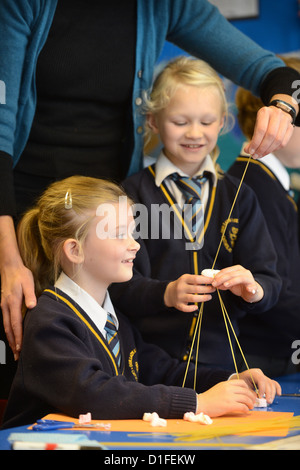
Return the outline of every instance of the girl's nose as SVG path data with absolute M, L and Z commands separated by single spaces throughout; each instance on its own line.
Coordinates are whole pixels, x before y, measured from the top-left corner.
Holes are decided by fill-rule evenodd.
M 186 137 L 194 139 L 201 138 L 203 134 L 202 126 L 198 124 L 192 124 L 194 125 L 190 125 L 186 132 Z
M 132 237 L 131 236 L 131 241 L 130 245 L 129 250 L 132 251 L 136 252 L 139 251 L 140 247 L 140 244 Z

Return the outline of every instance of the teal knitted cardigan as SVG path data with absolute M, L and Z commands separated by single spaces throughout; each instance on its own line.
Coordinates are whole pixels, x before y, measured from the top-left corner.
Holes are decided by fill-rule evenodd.
M 154 69 L 166 40 L 172 42 L 192 55 L 197 56 L 207 61 L 222 75 L 258 94 L 263 80 L 270 71 L 284 65 L 276 56 L 260 47 L 227 22 L 217 9 L 205 0 L 137 0 L 137 29 L 136 66 L 132 102 L 134 125 L 134 148 L 128 174 L 136 173 L 142 166 L 143 132 L 142 93 L 151 87 Z M 35 112 L 36 102 L 35 71 L 38 56 L 47 38 L 52 22 L 58 0 L 0 0 L 0 79 L 6 84 L 6 102 L 0 105 L 0 150 L 11 156 L 15 167 L 27 141 Z

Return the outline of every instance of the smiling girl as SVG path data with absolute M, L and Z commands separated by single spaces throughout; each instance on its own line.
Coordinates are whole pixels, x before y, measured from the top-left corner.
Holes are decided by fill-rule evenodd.
M 162 234 L 165 224 L 170 223 L 169 238 L 140 237 L 141 248 L 136 257 L 133 278 L 124 285 L 114 285 L 111 290 L 115 304 L 122 306 L 122 311 L 134 321 L 146 339 L 157 344 L 179 360 L 185 361 L 188 357 L 195 329 L 198 304 L 205 302 L 200 345 L 199 362 L 206 365 L 232 367 L 232 354 L 227 335 L 216 289 L 223 290 L 222 295 L 234 328 L 238 333 L 237 320 L 245 315 L 262 314 L 277 301 L 281 283 L 276 273 L 276 254 L 255 194 L 243 185 L 227 226 L 215 268 L 218 272 L 214 279 L 201 275 L 202 270 L 212 268 L 224 228 L 239 186 L 239 180 L 222 174 L 216 162 L 218 155 L 217 143 L 220 132 L 227 127 L 229 115 L 223 82 L 215 71 L 205 62 L 188 57 L 179 57 L 167 65 L 156 78 L 147 103 L 147 112 L 148 133 L 161 137 L 162 149 L 155 164 L 126 179 L 123 185 L 128 194 L 138 203 L 146 206 L 151 217 L 148 221 L 150 235 L 154 232 L 153 221 L 159 221 Z M 193 205 L 193 200 L 182 191 L 182 180 L 187 187 L 198 186 L 197 194 L 199 202 L 196 214 L 189 225 L 185 216 L 186 206 Z M 174 208 L 173 217 L 152 217 L 164 207 Z M 184 236 L 178 236 L 177 224 L 184 226 Z M 197 215 L 200 221 L 202 213 L 202 224 L 192 224 Z
M 230 372 L 222 370 L 214 371 L 204 369 L 198 371 L 199 389 L 203 394 L 199 395 L 191 388 L 181 388 L 185 367 L 155 346 L 145 344 L 137 331 L 131 327 L 127 319 L 114 309 L 107 290 L 109 284 L 127 281 L 132 277 L 133 262 L 140 245 L 131 236 L 134 227 L 131 203 L 122 190 L 112 183 L 92 178 L 75 176 L 52 184 L 41 197 L 36 206 L 25 214 L 19 226 L 19 242 L 25 265 L 32 271 L 39 299 L 37 306 L 25 315 L 24 343 L 4 419 L 4 428 L 32 423 L 50 413 L 59 412 L 75 417 L 89 411 L 95 419 L 125 419 L 142 418 L 145 412 L 156 412 L 164 418 L 182 418 L 186 411 L 203 412 L 218 416 L 232 410 L 248 410 L 254 406 L 255 397 L 249 372 L 242 373 L 239 380 L 228 380 Z M 258 369 L 251 372 L 261 391 L 272 401 L 276 392 L 280 393 L 280 386 L 266 377 Z M 107 319 L 117 330 L 118 347 L 115 349 L 106 329 Z M 187 386 L 192 386 L 194 373 L 189 375 Z

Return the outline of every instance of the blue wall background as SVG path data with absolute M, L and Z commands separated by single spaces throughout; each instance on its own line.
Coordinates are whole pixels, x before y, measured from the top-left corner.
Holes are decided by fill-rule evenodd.
M 259 18 L 246 20 L 232 21 L 235 26 L 257 42 L 263 47 L 277 53 L 285 53 L 293 51 L 300 50 L 300 26 L 299 5 L 298 0 L 260 0 L 260 14 Z
M 299 4 L 298 0 L 259 0 L 259 6 L 260 12 L 258 18 L 231 21 L 231 23 L 250 37 L 263 47 L 277 53 L 286 53 L 300 50 L 300 27 Z M 167 42 L 161 56 L 161 60 L 166 60 L 182 52 L 179 48 Z
M 259 7 L 260 9 L 258 18 L 244 19 L 231 21 L 231 23 L 263 47 L 277 54 L 289 54 L 295 52 L 300 53 L 300 18 L 299 14 L 300 10 L 298 0 L 259 0 Z M 237 125 L 234 128 L 230 133 L 225 136 L 220 137 L 219 144 L 221 151 L 219 159 L 219 163 L 224 170 L 228 168 L 239 153 L 243 142 L 243 138 Z M 183 54 L 183 51 L 170 43 L 166 42 L 159 61 L 167 61 L 177 55 Z M 234 84 L 227 84 L 229 101 L 233 102 L 235 89 Z

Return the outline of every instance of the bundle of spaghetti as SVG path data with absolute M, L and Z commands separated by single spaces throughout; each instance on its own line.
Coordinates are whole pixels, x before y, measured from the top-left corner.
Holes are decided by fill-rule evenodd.
M 198 334 L 197 346 L 196 353 L 195 370 L 194 375 L 194 390 L 196 390 L 196 385 L 197 367 L 198 363 L 199 347 L 200 337 L 202 318 L 203 313 L 204 303 L 202 302 L 198 313 L 196 326 L 191 346 L 190 351 L 187 362 L 187 364 L 183 381 L 182 388 L 186 387 L 185 386 L 186 379 L 190 364 L 194 347 L 194 345 L 196 338 L 196 334 Z
M 196 353 L 195 358 L 194 386 L 194 390 L 196 390 L 196 382 L 197 368 L 199 353 L 200 334 L 203 314 L 204 303 L 202 302 L 200 309 L 198 309 L 198 314 L 192 340 L 192 342 L 189 353 L 184 377 L 182 387 L 185 387 L 185 383 L 191 360 L 195 342 L 197 337 Z M 218 248 L 213 262 L 212 269 L 213 271 L 215 266 L 228 224 L 235 205 L 243 182 L 251 159 L 251 155 L 249 155 L 245 168 L 236 193 L 235 197 L 223 230 Z M 227 320 L 228 320 L 247 368 L 249 371 L 249 368 L 237 339 L 224 304 L 219 292 L 218 292 L 219 298 L 225 324 L 232 354 L 237 377 L 239 377 L 235 358 L 228 328 Z M 251 375 L 253 384 L 258 396 L 258 391 L 255 383 Z
M 222 311 L 225 325 L 231 350 L 232 355 L 235 368 L 236 372 L 237 378 L 239 378 L 239 373 L 237 367 L 236 360 L 233 347 L 230 336 L 228 325 L 229 324 L 237 345 L 239 349 L 244 362 L 247 369 L 249 373 L 255 390 L 258 397 L 259 397 L 259 393 L 255 382 L 252 375 L 245 357 L 232 324 L 231 322 L 224 303 L 220 294 L 219 290 L 217 290 Z
M 210 426 L 201 427 L 201 429 L 188 434 L 181 434 L 176 437 L 175 440 L 190 442 L 224 437 L 231 435 L 243 435 L 245 436 L 249 434 L 254 435 L 257 433 L 263 433 L 264 436 L 270 435 L 274 436 L 276 432 L 276 436 L 282 435 L 281 433 L 285 431 L 300 431 L 300 416 L 284 416 L 266 420 L 262 419 L 253 420 L 250 422 L 242 417 L 237 417 L 235 423 L 226 425 L 218 424 L 217 420 Z

